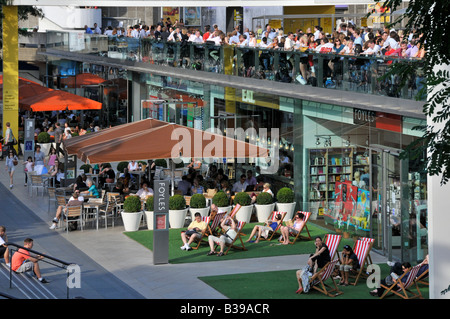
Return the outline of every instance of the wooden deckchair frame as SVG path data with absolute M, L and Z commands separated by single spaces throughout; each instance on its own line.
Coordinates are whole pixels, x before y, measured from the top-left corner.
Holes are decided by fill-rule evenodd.
M 238 221 L 236 229 L 236 235 L 233 241 L 229 244 L 225 244 L 228 248 L 224 251 L 224 255 L 226 255 L 231 248 L 235 249 L 240 250 L 246 251 L 248 249 L 246 249 L 243 241 L 241 235 L 241 231 L 245 225 L 247 223 L 243 221 Z M 241 246 L 234 245 L 237 240 L 238 239 L 239 239 L 241 243 Z M 216 246 L 217 248 L 217 243 Z
M 418 286 L 416 278 L 418 272 L 422 264 L 418 264 L 412 268 L 409 272 L 403 274 L 389 287 L 380 283 L 381 287 L 386 289 L 380 298 L 381 299 L 387 297 L 389 293 L 399 296 L 404 299 L 413 299 L 418 298 L 423 299 L 422 295 Z M 409 288 L 413 286 L 414 283 L 417 293 L 412 292 Z M 402 278 L 407 276 L 406 283 L 402 283 Z
M 276 234 L 281 235 L 281 233 L 279 233 L 279 231 L 282 225 L 282 222 L 287 212 L 273 211 L 270 216 L 269 215 L 271 221 L 276 222 L 276 215 L 280 214 L 281 215 L 281 219 L 280 222 L 275 230 L 271 231 L 271 234 L 269 238 L 269 235 L 267 239 L 269 241 L 273 240 L 272 239 Z M 266 240 L 264 237 L 261 237 L 260 240 Z
M 339 295 L 343 294 L 343 292 L 339 290 L 334 279 L 332 275 L 334 271 L 335 267 L 339 260 L 335 259 L 327 263 L 326 265 L 310 278 L 310 287 L 330 297 L 335 297 Z M 335 289 L 329 289 L 333 287 L 331 287 L 325 283 L 330 277 L 332 281 Z
M 421 274 L 421 275 L 416 278 L 417 283 L 422 284 L 428 286 L 429 286 L 429 282 L 425 280 L 428 280 L 429 269 L 428 269 Z

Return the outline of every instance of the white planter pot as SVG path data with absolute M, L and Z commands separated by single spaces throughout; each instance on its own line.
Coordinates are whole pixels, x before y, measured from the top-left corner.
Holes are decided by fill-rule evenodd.
M 122 211 L 121 215 L 125 230 L 126 231 L 137 231 L 139 228 L 140 223 L 143 215 L 143 211 L 137 212 L 128 212 Z
M 273 211 L 275 206 L 275 202 L 271 204 L 265 205 L 261 205 L 255 204 L 256 211 L 258 222 L 264 222 L 268 219 L 270 215 Z
M 218 211 L 227 211 L 225 212 L 230 213 L 232 208 L 231 204 L 230 206 L 224 207 L 218 207 Z
M 247 223 L 251 222 L 250 221 L 253 210 L 253 205 L 250 205 L 246 206 L 241 206 L 241 207 L 236 214 L 236 218 L 238 221 L 242 221 Z
M 209 215 L 210 207 L 205 207 L 207 208 L 189 208 L 190 213 L 193 221 L 195 217 L 195 215 L 197 212 L 201 214 L 202 217 L 207 217 Z
M 284 219 L 282 220 L 286 221 L 291 220 L 293 216 L 295 208 L 296 203 L 278 203 L 277 201 L 277 211 L 282 212 L 286 212 L 286 215 Z
M 185 219 L 187 214 L 188 208 L 180 210 L 169 210 L 169 220 L 170 228 L 183 228 L 185 223 Z
M 148 230 L 153 230 L 153 211 L 144 211 L 146 222 Z

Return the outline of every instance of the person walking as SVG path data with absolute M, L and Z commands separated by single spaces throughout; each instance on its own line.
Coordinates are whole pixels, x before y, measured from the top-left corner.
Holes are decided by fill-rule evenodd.
M 13 177 L 15 169 L 15 167 L 18 163 L 18 158 L 14 153 L 12 148 L 8 151 L 8 155 L 6 159 L 6 171 L 8 172 L 10 179 L 10 189 L 14 188 L 13 187 Z
M 12 150 L 14 154 L 16 153 L 14 147 L 13 147 L 15 139 L 11 128 L 10 126 L 10 122 L 8 122 L 5 124 L 6 126 L 5 136 L 2 140 L 5 145 L 6 149 L 6 154 L 9 154 L 9 151 Z

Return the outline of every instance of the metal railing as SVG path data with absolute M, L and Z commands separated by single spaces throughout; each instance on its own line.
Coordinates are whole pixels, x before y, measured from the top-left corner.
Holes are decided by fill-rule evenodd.
M 28 252 L 44 257 L 43 259 L 39 260 L 39 261 L 47 263 L 62 269 L 66 269 L 67 271 L 67 267 L 71 265 L 74 265 L 74 263 L 70 263 L 45 254 L 43 254 L 39 252 L 13 243 L 9 242 L 5 244 L 9 247 L 16 247 L 14 248 L 10 248 L 11 252 L 11 257 L 15 251 L 17 253 L 22 253 L 17 250 L 22 249 L 27 250 Z M 10 284 L 10 288 L 12 288 L 12 274 L 13 272 L 12 267 L 9 267 L 10 271 L 10 276 L 9 280 Z M 69 299 L 69 290 L 70 290 L 69 286 L 66 280 L 66 298 Z M 67 272 L 67 279 L 69 276 L 69 272 Z
M 98 55 L 116 59 L 132 61 L 212 72 L 243 77 L 248 77 L 281 82 L 291 82 L 300 85 L 309 85 L 324 88 L 409 99 L 417 99 L 424 100 L 426 96 L 418 97 L 418 93 L 424 86 L 425 79 L 422 69 L 422 59 L 387 56 L 353 55 L 344 55 L 295 50 L 289 51 L 256 47 L 242 47 L 231 45 L 218 46 L 212 42 L 204 43 L 182 42 L 165 42 L 150 38 L 137 38 L 93 35 L 81 33 L 74 33 L 48 31 L 47 47 L 64 51 Z M 397 63 L 407 64 L 412 71 L 408 79 L 402 79 L 395 75 L 389 75 L 390 66 Z M 304 81 L 298 76 L 303 74 Z

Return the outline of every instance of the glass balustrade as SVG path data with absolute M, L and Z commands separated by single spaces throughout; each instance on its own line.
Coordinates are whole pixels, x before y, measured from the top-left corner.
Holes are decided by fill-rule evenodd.
M 160 65 L 253 78 L 304 85 L 311 85 L 317 87 L 393 97 L 407 99 L 415 99 L 424 100 L 425 96 L 419 97 L 419 92 L 424 86 L 425 79 L 421 59 L 384 56 L 344 55 L 294 50 L 288 51 L 272 49 L 231 46 L 218 46 L 213 43 L 171 42 L 164 42 L 149 38 L 140 39 L 125 37 L 111 37 L 88 34 L 81 32 L 65 32 L 47 31 L 47 47 L 58 50 L 98 55 L 121 60 L 137 61 Z M 407 79 L 403 79 L 396 75 L 389 75 L 390 66 L 397 63 L 407 64 L 412 71 Z

